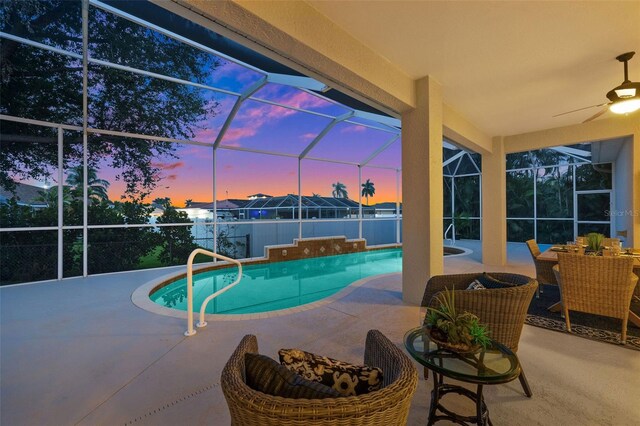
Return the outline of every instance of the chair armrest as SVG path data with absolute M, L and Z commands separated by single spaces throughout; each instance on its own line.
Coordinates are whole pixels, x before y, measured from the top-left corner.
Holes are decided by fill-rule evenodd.
M 426 285 L 422 301 L 421 306 L 426 307 L 431 306 L 431 300 L 434 295 L 442 291 L 446 288 L 450 290 L 454 289 L 459 290 L 463 290 L 467 288 L 470 283 L 480 275 L 479 273 L 471 273 L 469 274 L 445 275 L 437 275 L 430 278 Z
M 417 384 L 417 371 L 413 363 L 404 352 L 403 352 L 385 336 L 378 330 L 370 330 L 366 338 L 364 358 L 364 364 L 368 366 L 377 367 L 382 370 L 383 378 L 383 389 L 394 383 L 399 382 L 404 386 L 409 384 L 414 388 Z

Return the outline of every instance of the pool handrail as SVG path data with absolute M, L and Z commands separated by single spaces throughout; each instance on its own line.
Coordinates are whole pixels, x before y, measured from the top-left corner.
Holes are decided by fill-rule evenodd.
M 242 264 L 237 260 L 209 251 L 202 249 L 195 249 L 189 256 L 187 264 L 187 312 L 188 328 L 184 335 L 189 336 L 195 335 L 196 331 L 193 327 L 193 262 L 196 255 L 201 254 L 236 264 L 238 271 L 237 279 L 232 283 L 207 297 L 203 302 L 200 309 L 200 319 L 197 325 L 198 329 L 204 327 L 208 324 L 204 321 L 205 317 L 205 310 L 209 301 L 230 289 L 239 283 L 242 278 Z
M 447 228 L 445 231 L 444 236 L 444 241 L 449 240 L 451 241 L 451 245 L 454 246 L 455 246 L 455 227 L 454 223 L 451 223 Z M 447 235 L 451 229 L 452 230 L 452 234 L 451 238 L 447 239 Z

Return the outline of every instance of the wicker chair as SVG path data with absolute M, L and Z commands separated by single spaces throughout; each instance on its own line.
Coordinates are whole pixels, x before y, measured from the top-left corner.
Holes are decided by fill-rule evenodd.
M 532 239 L 525 242 L 531 254 L 536 270 L 536 280 L 538 281 L 539 285 L 538 289 L 536 293 L 536 297 L 539 297 L 539 293 L 543 293 L 543 284 L 554 285 L 558 285 L 557 281 L 552 269 L 557 263 L 550 261 L 539 260 L 538 257 L 541 253 L 540 249 L 535 240 Z
M 457 309 L 468 311 L 478 316 L 481 323 L 487 326 L 492 339 L 501 343 L 510 348 L 513 352 L 517 352 L 520 337 L 528 309 L 538 285 L 536 280 L 522 275 L 503 273 L 490 273 L 490 275 L 501 281 L 515 285 L 511 287 L 498 289 L 466 290 L 469 284 L 481 274 L 476 272 L 467 274 L 433 276 L 427 283 L 422 302 L 423 307 L 433 306 L 437 303 L 434 296 L 446 288 L 455 290 L 455 304 Z M 522 369 L 519 379 L 527 397 L 531 397 L 532 393 Z M 429 374 L 425 368 L 425 377 Z
M 558 272 L 563 311 L 568 332 L 572 332 L 568 311 L 572 310 L 622 319 L 621 344 L 626 343 L 627 326 L 631 301 L 638 278 L 633 272 L 633 259 L 628 257 L 596 256 L 588 256 L 564 253 L 558 253 L 559 264 L 557 268 Z
M 256 391 L 245 384 L 244 353 L 258 353 L 257 337 L 251 335 L 245 336 L 223 369 L 221 377 L 221 386 L 229 407 L 232 425 L 278 426 L 337 425 L 405 425 L 412 398 L 417 386 L 417 371 L 411 360 L 378 330 L 370 330 L 367 334 L 364 357 L 364 364 L 381 368 L 383 372 L 383 389 L 364 395 L 338 398 L 316 399 L 292 399 L 273 396 Z
M 613 244 L 615 242 L 619 244 L 620 244 L 621 240 L 618 238 L 604 238 L 603 241 L 603 246 L 607 247 L 611 247 Z

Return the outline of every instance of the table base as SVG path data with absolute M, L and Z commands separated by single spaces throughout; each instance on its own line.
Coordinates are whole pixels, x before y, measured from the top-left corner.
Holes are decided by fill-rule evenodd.
M 441 420 L 447 420 L 460 425 L 478 424 L 476 425 L 492 425 L 487 408 L 482 395 L 483 385 L 477 385 L 477 392 L 473 392 L 461 386 L 446 384 L 443 383 L 443 375 L 432 371 L 434 386 L 431 395 L 431 403 L 427 425 L 429 426 Z M 475 402 L 476 406 L 476 416 L 463 416 L 455 413 L 447 409 L 439 402 L 442 397 L 450 393 L 455 393 L 466 397 Z M 444 414 L 438 414 L 439 411 Z

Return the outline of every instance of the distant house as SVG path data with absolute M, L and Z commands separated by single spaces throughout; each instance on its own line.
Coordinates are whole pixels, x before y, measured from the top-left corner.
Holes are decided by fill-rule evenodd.
M 272 198 L 272 196 L 270 195 L 259 193 L 255 194 L 253 194 L 246 197 L 251 200 L 256 199 L 268 198 Z
M 0 186 L 0 204 L 7 204 L 11 199 L 15 199 L 18 205 L 27 206 L 37 209 L 45 208 L 49 205 L 44 201 L 38 201 L 39 198 L 42 198 L 42 192 L 46 193 L 48 189 L 42 187 L 16 182 L 15 181 L 16 187 L 14 192 L 8 190 Z
M 259 193 L 250 195 L 248 199 L 230 199 L 217 201 L 217 210 L 218 220 L 231 220 L 298 219 L 299 197 L 293 193 L 282 196 L 272 196 Z M 360 207 L 356 201 L 346 198 L 341 198 L 314 196 L 302 196 L 302 219 L 325 219 L 356 218 Z M 182 209 L 188 213 L 191 218 L 199 217 L 205 211 L 209 217 L 214 208 L 213 202 L 191 202 L 188 208 Z M 364 213 L 370 215 L 375 214 L 373 207 L 363 206 Z
M 382 203 L 378 203 L 372 206 L 375 211 L 375 217 L 379 217 L 394 216 L 396 215 L 396 202 L 384 202 Z M 399 214 L 402 215 L 402 203 L 400 203 L 399 208 Z

